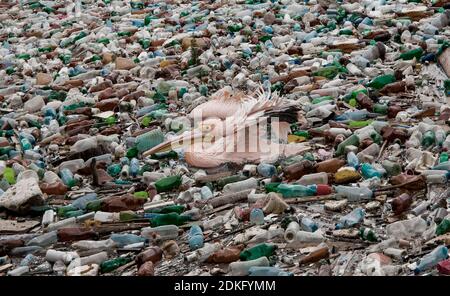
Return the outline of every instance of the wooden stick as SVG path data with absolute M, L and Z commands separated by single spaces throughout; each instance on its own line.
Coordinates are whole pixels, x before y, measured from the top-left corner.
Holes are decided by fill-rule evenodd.
M 335 194 L 329 194 L 331 195 L 315 196 L 310 196 L 297 198 L 289 199 L 285 199 L 286 203 L 291 204 L 302 203 L 315 201 L 330 200 L 337 199 L 337 195 Z
M 378 161 L 382 155 L 384 151 L 387 144 L 387 140 L 386 139 L 383 143 L 377 158 L 376 161 Z
M 248 189 L 238 192 L 234 193 L 230 193 L 225 195 L 213 198 L 208 200 L 202 201 L 199 202 L 200 206 L 202 204 L 208 204 L 212 206 L 214 208 L 222 206 L 228 204 L 233 204 L 239 201 L 243 200 L 247 198 L 249 193 L 253 190 L 249 189 Z

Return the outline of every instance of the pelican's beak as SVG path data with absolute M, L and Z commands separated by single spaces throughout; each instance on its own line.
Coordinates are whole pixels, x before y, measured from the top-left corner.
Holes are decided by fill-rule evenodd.
M 172 139 L 164 142 L 148 150 L 142 154 L 145 157 L 157 153 L 166 152 L 175 149 L 183 147 L 187 147 L 192 145 L 198 141 L 202 141 L 203 136 L 202 132 L 197 130 L 187 131 L 180 135 L 175 137 Z

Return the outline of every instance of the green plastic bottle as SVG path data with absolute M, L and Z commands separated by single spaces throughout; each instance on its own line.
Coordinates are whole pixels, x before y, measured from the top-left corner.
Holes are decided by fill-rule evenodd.
M 340 156 L 344 154 L 345 150 L 345 147 L 352 145 L 358 147 L 359 147 L 359 139 L 357 135 L 352 135 L 339 144 L 335 152 L 336 156 Z
M 333 99 L 333 97 L 329 96 L 325 96 L 317 98 L 316 98 L 312 100 L 312 104 L 316 104 L 326 101 L 332 101 Z
M 380 89 L 384 87 L 386 85 L 395 82 L 396 80 L 395 76 L 390 74 L 386 74 L 388 75 L 381 75 L 375 78 L 370 82 L 369 82 L 368 86 L 375 89 Z
M 8 155 L 10 151 L 14 150 L 14 148 L 12 147 L 0 147 L 0 155 Z
M 398 175 L 402 172 L 402 168 L 400 164 L 388 160 L 384 160 L 382 163 L 383 168 L 385 169 L 389 177 L 390 176 L 394 176 Z
M 103 37 L 96 40 L 98 41 L 95 42 L 99 43 L 104 44 L 106 45 L 110 43 L 110 42 L 109 38 Z
M 315 160 L 314 155 L 312 153 L 308 152 L 307 152 L 303 155 L 303 159 L 306 160 L 312 161 L 314 162 Z
M 131 158 L 129 159 L 137 157 L 139 152 L 137 148 L 135 147 L 131 147 L 133 148 L 128 149 L 126 155 L 126 157 Z
M 6 179 L 10 185 L 11 185 L 16 183 L 15 174 L 14 170 L 12 168 L 6 167 L 3 173 L 4 180 L 5 179 Z
M 78 210 L 66 212 L 63 217 L 66 218 L 76 217 L 79 216 L 83 215 L 85 213 L 84 210 L 80 210 L 76 209 Z
M 53 51 L 53 47 L 40 47 L 42 48 L 38 48 L 38 52 L 44 53 L 48 52 L 52 52 Z
M 107 273 L 112 271 L 123 265 L 124 265 L 132 261 L 132 258 L 128 257 L 119 257 L 117 258 L 105 261 L 101 264 L 100 268 L 102 273 Z
M 365 127 L 369 125 L 374 121 L 372 120 L 366 120 L 362 121 L 350 121 L 348 124 L 349 127 L 352 128 L 361 128 Z
M 27 138 L 23 137 L 20 141 L 21 147 L 23 151 L 29 150 L 33 148 L 31 143 Z
M 148 199 L 148 192 L 144 191 L 137 191 L 139 192 L 135 192 L 133 195 L 135 198 L 140 199 L 146 199 L 144 200 Z
M 284 198 L 297 197 L 314 196 L 317 192 L 314 185 L 307 186 L 294 184 L 281 184 L 277 187 L 276 192 L 281 193 Z
M 152 218 L 150 222 L 152 227 L 156 227 L 166 225 L 176 225 L 178 226 L 184 224 L 190 220 L 189 216 L 180 215 L 177 213 L 169 213 L 167 214 L 162 214 L 154 218 Z
M 294 131 L 294 135 L 299 136 L 306 138 L 309 138 L 310 136 L 309 132 L 304 130 L 300 130 L 295 132 Z
M 338 67 L 334 66 L 329 66 L 318 70 L 312 73 L 313 76 L 317 76 L 324 77 L 330 80 L 340 73 L 340 69 Z
M 145 38 L 143 39 L 138 40 L 138 43 L 143 47 L 141 48 L 146 49 L 150 47 L 151 43 L 152 42 L 148 39 Z
M 152 19 L 152 16 L 150 15 L 146 15 L 144 19 L 144 24 L 145 26 L 149 25 Z
M 158 153 L 152 154 L 151 157 L 153 159 L 177 159 L 178 157 L 178 153 L 172 150 L 171 151 Z
M 446 219 L 443 219 L 441 223 L 440 223 L 436 229 L 436 235 L 441 235 L 450 232 L 450 220 Z
M 367 241 L 374 242 L 378 241 L 378 239 L 374 231 L 368 228 L 362 227 L 361 229 L 360 227 L 359 233 L 358 233 L 360 238 Z
M 380 104 L 376 103 L 378 104 L 374 104 L 373 108 L 373 112 L 376 113 L 384 115 L 386 115 L 388 111 L 388 105 L 384 104 Z
M 62 207 L 61 207 L 57 209 L 57 215 L 60 217 L 66 217 L 67 214 L 71 212 L 76 211 L 79 209 L 71 205 L 67 205 Z
M 122 166 L 119 164 L 112 164 L 107 167 L 107 172 L 110 176 L 115 177 L 119 175 L 122 169 Z
M 270 182 L 272 183 L 268 183 L 265 185 L 265 189 L 266 193 L 273 192 L 277 192 L 277 190 L 278 186 L 282 183 L 278 182 Z
M 257 259 L 261 257 L 268 257 L 272 256 L 275 252 L 278 246 L 270 244 L 263 243 L 255 246 L 251 248 L 245 250 L 240 253 L 239 258 L 243 261 L 247 261 Z
M 69 169 L 65 168 L 60 171 L 60 176 L 64 184 L 70 188 L 77 185 L 77 182 L 74 177 L 72 172 Z
M 100 210 L 102 205 L 102 201 L 100 200 L 96 200 L 89 202 L 86 206 L 86 210 L 90 212 L 91 211 L 98 211 Z
M 32 57 L 28 54 L 17 54 L 16 57 L 18 59 L 23 59 L 27 60 L 31 58 Z
M 435 133 L 431 130 L 428 131 L 423 134 L 422 143 L 422 145 L 426 148 L 427 148 L 435 144 Z
M 449 160 L 449 156 L 447 152 L 442 152 L 439 158 L 439 163 L 445 162 Z
M 164 141 L 164 135 L 160 129 L 156 129 L 151 131 L 150 131 L 136 137 L 136 147 L 139 152 L 143 152 L 148 150 L 161 143 Z
M 120 221 L 124 222 L 125 221 L 130 221 L 132 220 L 142 218 L 139 215 L 132 211 L 123 211 L 119 213 L 119 217 Z
M 145 210 L 146 213 L 158 213 L 162 214 L 175 213 L 181 214 L 185 210 L 185 206 L 183 205 L 171 205 L 165 207 L 153 209 Z
M 339 35 L 353 35 L 353 31 L 349 29 L 343 29 L 339 31 Z
M 179 187 L 181 184 L 182 177 L 178 175 L 174 176 L 171 176 L 163 178 L 155 182 L 155 184 L 154 184 L 156 188 L 158 193 L 161 192 L 171 191 L 172 190 Z
M 423 54 L 423 49 L 420 47 L 403 53 L 399 56 L 399 59 L 406 60 L 410 60 L 414 58 L 419 59 Z

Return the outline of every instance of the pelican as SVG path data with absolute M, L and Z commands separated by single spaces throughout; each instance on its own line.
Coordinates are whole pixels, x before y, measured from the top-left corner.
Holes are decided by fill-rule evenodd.
M 213 168 L 228 163 L 238 164 L 267 162 L 272 163 L 281 157 L 287 157 L 300 154 L 310 149 L 309 144 L 301 143 L 286 144 L 287 136 L 290 131 L 290 124 L 298 121 L 298 113 L 299 109 L 297 105 L 281 98 L 278 94 L 266 91 L 261 87 L 254 95 L 246 96 L 241 93 L 233 94 L 230 88 L 225 88 L 220 91 L 209 101 L 196 107 L 189 115 L 194 121 L 195 128 L 158 145 L 143 153 L 144 157 L 160 152 L 183 148 L 185 160 L 191 166 L 201 168 Z

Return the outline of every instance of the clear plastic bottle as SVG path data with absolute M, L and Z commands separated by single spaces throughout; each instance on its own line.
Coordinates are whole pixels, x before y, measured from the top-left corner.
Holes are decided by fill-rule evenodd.
M 46 247 L 50 246 L 58 241 L 57 232 L 57 230 L 46 233 L 45 233 L 30 240 L 27 244 L 29 246 L 35 246 Z
M 317 173 L 305 175 L 300 178 L 297 182 L 298 184 L 305 185 L 324 184 L 328 184 L 328 174 L 325 172 L 319 172 L 321 173 Z
M 306 231 L 298 231 L 295 235 L 293 239 L 287 245 L 287 247 L 294 248 L 304 247 L 311 246 L 316 246 L 325 240 L 325 239 L 321 231 L 310 232 Z
M 335 191 L 340 195 L 347 198 L 350 202 L 365 200 L 372 199 L 373 195 L 373 191 L 366 187 L 355 187 L 339 185 L 334 187 Z
M 137 235 L 126 233 L 123 234 L 112 234 L 110 237 L 110 239 L 114 241 L 118 248 L 119 247 L 120 248 L 125 246 L 128 245 L 136 243 L 145 242 L 147 238 L 140 236 Z
M 300 231 L 300 224 L 295 221 L 293 221 L 289 223 L 285 231 L 284 237 L 287 242 L 292 242 L 294 239 L 297 232 Z
M 161 240 L 168 240 L 175 239 L 178 237 L 179 229 L 176 225 L 162 225 L 164 226 L 142 228 L 141 231 L 141 236 L 151 239 L 153 235 L 157 235 Z
M 390 224 L 386 226 L 386 233 L 388 237 L 399 239 L 408 239 L 419 236 L 423 234 L 427 228 L 427 222 L 420 217 L 416 217 L 406 220 L 398 221 Z
M 260 258 L 252 260 L 246 261 L 233 262 L 229 264 L 229 265 L 231 272 L 230 272 L 232 276 L 245 276 L 249 274 L 249 271 L 251 267 L 259 266 L 263 266 L 268 267 L 269 265 L 269 260 L 265 257 L 260 257 Z
M 116 246 L 115 242 L 114 241 L 110 239 L 105 239 L 107 240 L 101 240 L 97 241 L 91 240 L 83 240 L 76 242 L 73 243 L 72 246 L 74 249 L 81 250 L 92 250 L 105 251 L 109 251 L 113 250 Z
M 223 187 L 223 193 L 226 194 L 230 193 L 234 193 L 245 190 L 257 188 L 258 184 L 258 180 L 257 179 L 252 177 L 252 178 L 247 179 L 245 180 L 227 184 Z

